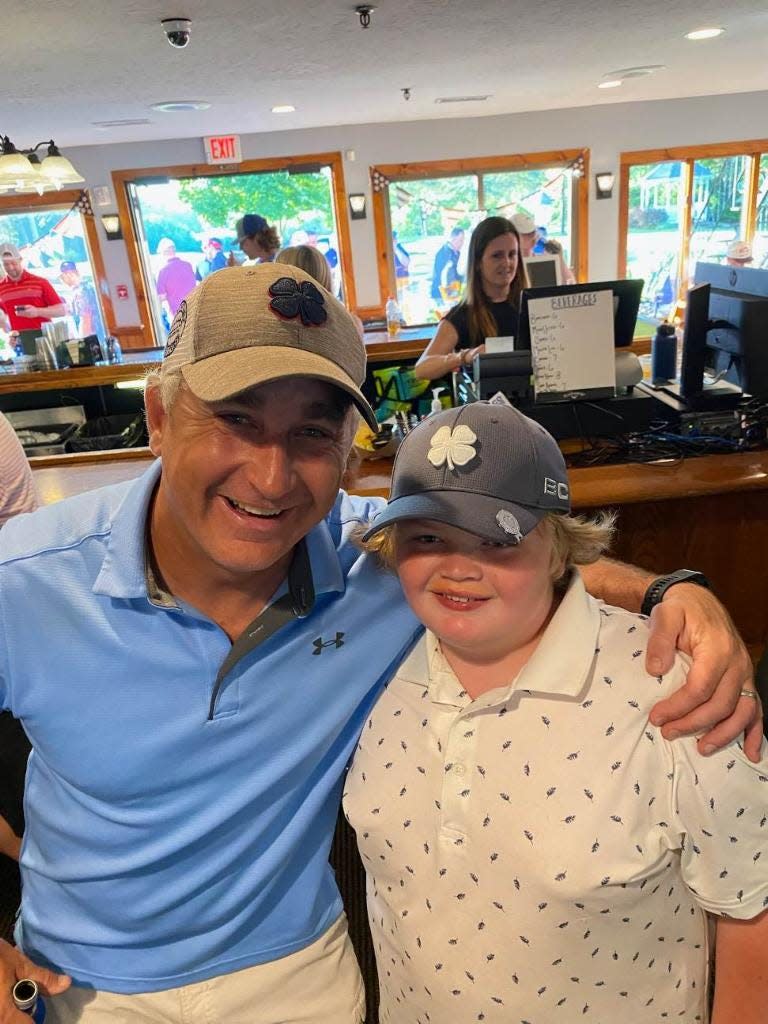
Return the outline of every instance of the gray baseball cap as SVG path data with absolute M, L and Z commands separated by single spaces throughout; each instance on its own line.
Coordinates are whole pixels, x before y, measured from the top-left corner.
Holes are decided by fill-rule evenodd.
M 366 373 L 366 350 L 347 308 L 304 271 L 284 264 L 266 263 L 252 266 L 225 268 L 206 277 L 182 302 L 170 328 L 160 376 L 180 373 L 191 391 L 203 401 L 211 402 L 228 398 L 252 386 L 287 377 L 307 377 L 325 381 L 349 393 L 371 428 L 377 429 L 375 415 L 360 389 Z
M 547 512 L 570 512 L 569 487 L 565 463 L 557 443 L 545 429 L 512 407 L 479 401 L 430 416 L 404 438 L 395 459 L 390 500 L 364 536 L 365 541 L 385 527 L 405 519 L 428 519 L 454 526 L 491 541 L 517 544 L 538 524 Z

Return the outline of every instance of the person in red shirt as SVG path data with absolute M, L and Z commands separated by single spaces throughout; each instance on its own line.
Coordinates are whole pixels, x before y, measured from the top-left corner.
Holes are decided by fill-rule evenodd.
M 66 314 L 66 304 L 47 279 L 30 273 L 23 268 L 21 255 L 15 245 L 8 243 L 0 243 L 0 256 L 6 276 L 0 282 L 0 307 L 11 331 L 18 332 L 25 330 L 39 329 L 42 323 Z

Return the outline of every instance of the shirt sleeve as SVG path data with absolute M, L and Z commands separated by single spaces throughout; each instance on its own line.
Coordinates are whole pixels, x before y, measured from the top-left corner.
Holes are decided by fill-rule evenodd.
M 747 759 L 740 744 L 735 742 L 707 758 L 699 754 L 693 736 L 668 743 L 673 763 L 672 809 L 682 836 L 681 867 L 684 880 L 702 907 L 713 914 L 742 919 L 752 918 L 768 907 L 768 747 L 764 741 L 762 760 L 756 765 Z
M 59 295 L 47 279 L 43 279 L 44 283 L 42 287 L 44 305 L 48 306 L 62 304 L 65 302 Z

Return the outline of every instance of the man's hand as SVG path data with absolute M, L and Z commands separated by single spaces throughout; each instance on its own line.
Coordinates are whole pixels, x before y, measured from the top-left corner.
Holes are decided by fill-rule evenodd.
M 676 647 L 693 658 L 685 686 L 671 696 L 655 705 L 649 718 L 653 725 L 662 726 L 662 734 L 667 740 L 694 733 L 704 733 L 697 742 L 701 754 L 710 754 L 745 733 L 744 752 L 751 761 L 759 762 L 762 739 L 762 708 L 759 698 L 739 696 L 743 689 L 754 691 L 753 672 L 751 659 L 726 610 L 711 592 L 697 585 L 681 583 L 669 589 L 660 604 L 654 608 L 650 620 L 651 632 L 646 653 L 646 670 L 652 675 L 661 675 L 672 667 Z
M 12 1001 L 11 990 L 16 982 L 26 978 L 37 982 L 43 995 L 54 996 L 66 990 L 71 985 L 71 979 L 66 975 L 61 975 L 36 965 L 13 946 L 0 939 L 0 1024 L 29 1024 L 30 1017 L 16 1009 Z
M 24 304 L 20 304 L 15 307 L 15 312 L 18 317 L 29 318 L 36 317 L 39 312 L 38 308 L 32 305 Z

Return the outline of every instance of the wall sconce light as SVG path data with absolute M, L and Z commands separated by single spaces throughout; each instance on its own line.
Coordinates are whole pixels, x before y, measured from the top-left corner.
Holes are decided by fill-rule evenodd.
M 121 240 L 123 237 L 119 216 L 116 214 L 106 214 L 101 216 L 101 222 L 108 240 Z
M 596 199 L 607 199 L 612 197 L 612 193 L 615 177 L 614 172 L 598 172 L 595 176 L 595 189 Z
M 351 219 L 366 219 L 366 196 L 363 192 L 356 194 L 349 194 L 349 203 Z

